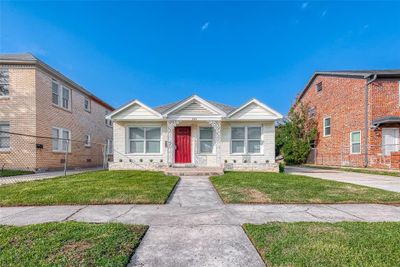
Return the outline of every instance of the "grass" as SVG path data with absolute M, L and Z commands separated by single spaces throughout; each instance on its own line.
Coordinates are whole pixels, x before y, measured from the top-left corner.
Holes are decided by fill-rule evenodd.
M 162 204 L 166 202 L 170 193 L 179 179 L 178 177 L 166 176 L 162 172 L 136 171 L 128 170 L 130 171 L 102 171 L 90 172 L 38 181 L 27 182 L 10 185 L 0 186 L 0 206 L 53 205 L 98 204 Z
M 241 172 L 228 172 L 221 176 L 210 177 L 212 182 L 225 203 L 326 203 L 374 203 L 395 204 L 400 203 L 400 193 L 393 192 L 362 186 L 352 184 L 326 180 L 304 176 L 281 173 Z
M 243 227 L 264 260 L 267 266 L 400 266 L 400 222 L 394 222 L 375 223 L 357 222 L 324 223 L 308 222 L 300 222 L 298 223 L 272 223 L 261 225 L 257 225 L 245 224 Z
M 126 225 L 113 223 L 107 224 L 96 224 L 72 222 L 64 222 L 62 223 L 53 223 L 39 224 L 21 227 L 13 226 L 0 226 L 0 266 L 126 266 L 135 249 L 139 244 L 142 237 L 147 230 L 147 226 L 135 225 Z
M 19 175 L 30 174 L 35 173 L 31 171 L 16 170 L 4 169 L 2 170 L 0 170 L 0 177 L 15 176 Z
M 303 165 L 304 167 L 321 169 L 336 170 L 351 172 L 362 173 L 378 175 L 384 175 L 389 176 L 400 177 L 400 172 L 387 171 L 383 170 L 374 170 L 366 168 L 362 169 L 360 168 L 340 167 L 325 166 L 315 165 L 311 165 L 305 164 L 307 165 Z

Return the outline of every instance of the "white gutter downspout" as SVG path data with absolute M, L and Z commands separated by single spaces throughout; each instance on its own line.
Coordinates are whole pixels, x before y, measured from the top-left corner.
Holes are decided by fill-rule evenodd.
M 368 167 L 368 134 L 369 130 L 368 121 L 368 85 L 375 81 L 377 78 L 377 74 L 375 74 L 371 80 L 367 80 L 365 87 L 364 94 L 365 107 L 364 114 L 365 119 L 364 124 L 364 161 L 365 159 L 364 166 L 365 168 Z

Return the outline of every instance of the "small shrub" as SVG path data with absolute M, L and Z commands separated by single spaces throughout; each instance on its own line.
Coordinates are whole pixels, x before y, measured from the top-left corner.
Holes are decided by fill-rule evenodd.
M 123 162 L 123 160 L 121 159 L 119 159 L 119 162 Z
M 152 163 L 153 161 L 153 159 L 148 160 Z
M 285 164 L 283 163 L 279 163 L 279 173 L 284 173 L 285 169 Z
M 236 163 L 236 160 L 233 160 L 233 163 Z
M 143 159 L 138 160 L 141 162 L 143 162 Z
M 243 159 L 243 163 L 247 163 L 247 162 L 246 158 L 244 161 Z
M 163 163 L 163 159 L 160 159 L 160 163 Z
M 228 163 L 228 160 L 224 160 L 225 163 Z

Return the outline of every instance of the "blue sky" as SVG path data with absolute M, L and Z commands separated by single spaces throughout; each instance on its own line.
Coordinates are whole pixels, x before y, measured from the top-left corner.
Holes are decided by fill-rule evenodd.
M 30 52 L 94 93 L 115 107 L 136 98 L 151 106 L 175 101 L 196 93 L 204 98 L 237 106 L 255 97 L 281 112 L 286 114 L 297 93 L 301 90 L 315 70 L 378 69 L 400 68 L 400 2 L 322 1 L 314 2 L 256 2 L 243 1 L 227 2 L 191 2 L 187 1 L 167 2 L 90 1 L 50 2 L 0 1 L 0 49 L 1 53 L 18 52 Z

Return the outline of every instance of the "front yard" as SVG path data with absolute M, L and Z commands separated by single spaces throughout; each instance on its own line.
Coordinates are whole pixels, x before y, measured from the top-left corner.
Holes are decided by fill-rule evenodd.
M 136 225 L 110 224 L 95 224 L 72 222 L 65 222 L 61 223 L 50 223 L 19 227 L 15 226 L 0 226 L 0 266 L 126 266 L 130 258 L 147 229 L 147 226 Z
M 394 204 L 400 203 L 400 193 L 393 192 L 362 186 L 346 183 L 331 181 L 303 176 L 280 173 L 240 172 L 228 172 L 223 175 L 210 178 L 221 197 L 225 203 L 329 203 L 375 203 Z
M 357 222 L 324 223 L 306 222 L 301 222 L 299 223 L 272 223 L 261 225 L 255 225 L 247 224 L 243 226 L 248 235 L 268 266 L 400 266 L 400 223 L 396 222 L 373 223 Z
M 139 171 L 96 171 L 38 181 L 27 182 L 10 185 L 0 186 L 0 206 L 39 205 L 65 205 L 69 204 L 73 205 L 82 204 L 161 204 L 165 203 L 179 178 L 165 175 L 161 172 Z

